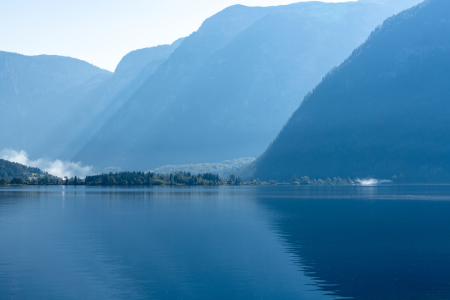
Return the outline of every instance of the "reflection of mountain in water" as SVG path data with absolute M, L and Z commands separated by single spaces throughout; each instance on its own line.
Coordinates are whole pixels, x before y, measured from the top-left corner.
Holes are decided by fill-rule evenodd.
M 278 216 L 274 221 L 274 227 L 287 242 L 293 254 L 299 258 L 308 275 L 324 281 L 322 289 L 335 292 L 340 296 L 358 299 L 450 299 L 450 239 L 448 239 L 450 231 L 450 201 L 402 201 L 413 198 L 428 200 L 433 197 L 421 195 L 450 195 L 449 187 L 433 188 L 433 194 L 425 187 L 411 187 L 360 188 L 334 188 L 325 189 L 304 187 L 300 189 L 293 188 L 293 193 L 288 193 L 283 197 L 267 197 L 267 191 L 260 190 L 258 201 Z M 376 195 L 365 195 L 365 190 Z M 373 200 L 377 198 L 389 200 Z

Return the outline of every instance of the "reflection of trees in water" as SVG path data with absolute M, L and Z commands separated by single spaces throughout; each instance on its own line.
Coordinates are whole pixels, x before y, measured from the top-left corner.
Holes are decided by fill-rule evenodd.
M 298 257 L 307 274 L 323 282 L 322 289 L 333 292 L 343 297 L 350 297 L 357 299 L 450 299 L 450 207 L 450 201 L 415 201 L 373 200 L 373 198 L 390 198 L 389 193 L 409 195 L 413 194 L 419 197 L 432 191 L 436 192 L 436 188 L 430 190 L 414 188 L 410 191 L 406 188 L 391 187 L 378 190 L 366 190 L 347 188 L 316 188 L 306 187 L 301 189 L 292 188 L 290 192 L 274 192 L 273 197 L 268 197 L 263 189 L 258 196 L 258 202 L 274 212 L 277 217 L 273 221 L 274 228 L 288 243 L 289 251 Z M 352 197 L 344 199 L 349 192 Z M 360 200 L 368 195 L 368 200 Z

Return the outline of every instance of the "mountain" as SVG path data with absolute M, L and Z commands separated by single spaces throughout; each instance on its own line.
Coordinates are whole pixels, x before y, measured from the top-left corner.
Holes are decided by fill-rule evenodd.
M 26 179 L 32 177 L 49 176 L 48 174 L 43 172 L 38 168 L 27 167 L 27 166 L 17 163 L 11 162 L 6 160 L 0 159 L 0 179 L 4 179 L 9 180 L 13 179 L 14 177 Z
M 122 105 L 163 62 L 166 61 L 173 52 L 181 43 L 184 39 L 179 39 L 170 45 L 164 45 L 136 50 L 129 53 L 123 57 L 116 68 L 115 72 L 105 81 L 77 100 L 77 105 L 74 109 L 68 110 L 61 114 L 59 124 L 47 132 L 40 145 L 33 150 L 38 157 L 45 156 L 50 156 L 56 158 L 70 159 L 83 145 L 87 143 L 92 136 L 119 110 Z M 49 144 L 55 145 L 50 149 L 45 146 Z
M 391 1 L 383 4 L 364 2 L 333 3 L 305 2 L 285 6 L 259 7 L 232 6 L 206 20 L 198 31 L 186 38 L 167 60 L 142 85 L 124 104 L 121 108 L 73 158 L 100 168 L 117 167 L 142 171 L 165 165 L 205 163 L 259 155 L 280 130 L 285 122 L 299 105 L 304 95 L 315 86 L 330 69 L 340 63 L 369 36 L 370 32 L 387 17 L 419 1 Z
M 450 84 L 450 2 L 446 0 L 428 0 L 385 21 L 383 25 L 372 33 L 369 39 L 342 64 L 331 72 L 306 98 L 268 149 L 246 171 L 261 179 L 288 180 L 291 176 L 330 177 L 336 176 L 357 178 L 369 175 L 384 179 L 403 175 L 405 180 L 417 182 L 441 182 L 450 180 L 450 117 Z
M 77 104 L 77 98 L 103 82 L 111 76 L 109 72 L 98 68 L 86 62 L 72 58 L 46 55 L 32 56 L 27 56 L 14 53 L 0 52 L 0 129 L 0 148 L 9 148 L 22 149 L 33 148 L 41 139 L 42 134 L 47 132 L 57 124 L 59 118 L 63 112 L 72 110 Z

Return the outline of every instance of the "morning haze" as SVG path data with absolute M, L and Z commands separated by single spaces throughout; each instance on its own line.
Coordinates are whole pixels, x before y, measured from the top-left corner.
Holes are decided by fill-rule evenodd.
M 66 299 L 307 300 L 443 300 L 450 299 L 450 0 L 363 0 L 348 2 L 220 0 L 39 1 L 0 2 L 0 248 L 0 299 L 36 300 Z
M 73 161 L 89 167 L 92 172 L 100 172 L 105 169 L 145 171 L 169 165 L 215 163 L 260 155 L 277 134 L 304 97 L 330 69 L 342 62 L 386 18 L 419 1 L 369 1 L 338 3 L 301 2 L 288 5 L 264 7 L 231 6 L 205 20 L 197 31 L 183 39 L 178 39 L 170 45 L 140 49 L 125 55 L 113 73 L 95 67 L 79 60 L 54 56 L 27 56 L 2 52 L 4 108 L 0 122 L 6 126 L 15 120 L 20 124 L 0 135 L 0 140 L 4 146 L 3 158 L 18 161 L 13 151 L 25 151 L 33 163 L 40 159 Z M 75 63 L 89 69 L 91 73 L 83 73 L 72 67 Z M 90 74 L 77 80 L 80 74 Z
M 186 36 L 197 30 L 203 21 L 226 7 L 237 4 L 253 6 L 267 6 L 288 4 L 298 2 L 290 0 L 247 0 L 243 1 L 227 0 L 207 1 L 203 0 L 187 1 L 178 0 L 158 1 L 132 0 L 98 0 L 94 1 L 82 0 L 61 1 L 49 0 L 38 1 L 28 0 L 0 1 L 0 27 L 5 29 L 14 27 L 14 30 L 3 30 L 0 34 L 0 50 L 28 55 L 49 54 L 65 56 L 81 59 L 107 70 L 114 71 L 121 58 L 130 51 L 137 49 L 171 43 L 179 38 Z M 326 1 L 322 2 L 343 2 L 343 1 Z M 14 26 L 19 22 L 21 26 Z

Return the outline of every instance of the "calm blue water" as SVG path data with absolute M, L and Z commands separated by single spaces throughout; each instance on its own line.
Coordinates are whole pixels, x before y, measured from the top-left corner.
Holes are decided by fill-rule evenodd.
M 320 187 L 278 187 L 155 188 L 27 187 L 20 188 L 0 187 L 0 299 L 349 299 L 450 299 L 450 186 Z

